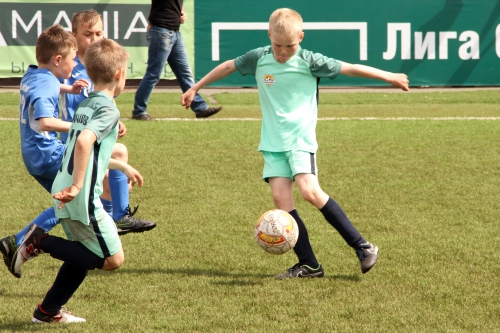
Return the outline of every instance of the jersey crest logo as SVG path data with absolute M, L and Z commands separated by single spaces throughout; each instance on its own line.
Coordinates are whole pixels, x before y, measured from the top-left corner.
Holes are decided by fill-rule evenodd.
M 263 80 L 263 81 L 268 87 L 274 84 L 277 81 L 274 79 L 274 75 L 270 74 L 265 74 Z

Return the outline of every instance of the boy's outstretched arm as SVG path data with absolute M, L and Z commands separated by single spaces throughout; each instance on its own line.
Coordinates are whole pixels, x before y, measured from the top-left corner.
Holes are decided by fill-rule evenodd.
M 60 89 L 60 93 L 62 93 L 79 94 L 85 86 L 87 89 L 90 85 L 90 83 L 85 79 L 80 79 L 76 81 L 75 81 L 73 85 L 61 84 Z
M 354 76 L 381 80 L 386 82 L 397 88 L 400 88 L 405 91 L 409 91 L 409 82 L 408 78 L 406 74 L 398 73 L 394 73 L 381 70 L 373 67 L 362 65 L 356 64 L 352 64 L 343 62 L 340 70 L 340 74 L 348 76 Z
M 108 165 L 108 169 L 117 170 L 121 171 L 127 176 L 129 183 L 133 185 L 138 184 L 140 188 L 141 187 L 143 186 L 144 181 L 142 175 L 134 168 L 128 164 L 122 161 L 121 161 L 111 158 Z
M 203 87 L 207 85 L 225 77 L 231 74 L 237 70 L 234 64 L 234 60 L 228 60 L 221 64 L 216 67 L 188 90 L 181 96 L 181 104 L 187 108 L 188 110 L 197 92 Z
M 50 117 L 46 117 L 44 118 L 40 118 L 38 119 L 39 123 L 39 126 L 42 131 L 49 131 L 64 132 L 68 132 L 71 126 L 71 122 L 64 121 L 58 118 Z

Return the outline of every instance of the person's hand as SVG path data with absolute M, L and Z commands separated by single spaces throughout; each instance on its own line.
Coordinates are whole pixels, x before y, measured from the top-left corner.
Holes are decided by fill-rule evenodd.
M 185 23 L 187 19 L 187 15 L 185 11 L 183 10 L 181 11 L 180 22 L 181 24 Z
M 119 121 L 118 126 L 118 138 L 120 138 L 126 135 L 126 130 L 127 132 L 125 124 L 123 122 Z
M 128 183 L 133 187 L 136 183 L 140 187 L 142 187 L 144 182 L 142 175 L 135 169 L 131 166 L 127 164 L 127 166 L 125 170 L 123 170 L 124 174 L 126 175 L 128 179 Z
M 83 79 L 78 79 L 80 80 L 75 81 L 72 86 L 70 94 L 79 94 L 82 90 L 83 88 L 87 88 L 91 85 L 90 84 L 87 80 Z
M 189 109 L 190 106 L 195 97 L 196 93 L 193 89 L 188 89 L 181 97 L 181 103 L 183 107 L 184 105 L 186 109 Z
M 53 198 L 62 202 L 60 204 L 57 209 L 62 209 L 66 203 L 70 202 L 77 196 L 80 191 L 79 187 L 73 184 L 74 185 L 72 185 L 53 195 Z
M 393 73 L 391 80 L 389 82 L 391 85 L 397 88 L 400 88 L 405 91 L 409 91 L 409 80 L 406 74 L 397 73 Z

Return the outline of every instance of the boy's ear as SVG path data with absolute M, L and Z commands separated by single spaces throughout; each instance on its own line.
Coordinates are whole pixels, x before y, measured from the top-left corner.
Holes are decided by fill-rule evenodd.
M 62 59 L 62 56 L 60 55 L 54 55 L 52 59 L 54 67 L 55 66 L 59 66 L 60 63 Z
M 119 81 L 121 78 L 123 74 L 123 70 L 122 69 L 118 69 L 116 72 L 115 79 L 116 77 L 116 81 Z
M 305 34 L 303 33 L 305 32 L 301 32 L 300 38 L 299 39 L 299 43 L 302 42 L 303 39 Z

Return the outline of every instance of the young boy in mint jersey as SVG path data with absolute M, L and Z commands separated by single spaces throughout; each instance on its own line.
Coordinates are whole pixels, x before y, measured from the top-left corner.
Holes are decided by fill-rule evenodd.
M 294 249 L 299 261 L 282 274 L 275 275 L 279 279 L 307 277 L 313 278 L 325 276 L 323 267 L 317 260 L 309 241 L 306 226 L 295 208 L 293 196 L 293 182 L 295 181 L 303 198 L 319 209 L 326 219 L 355 251 L 360 261 L 362 273 L 368 272 L 376 263 L 378 256 L 378 247 L 366 241 L 351 223 L 339 205 L 320 188 L 317 176 L 316 159 L 317 144 L 315 131 L 317 119 L 317 99 L 319 77 L 334 79 L 338 74 L 382 80 L 407 92 L 409 82 L 406 75 L 387 72 L 366 66 L 346 63 L 302 49 L 299 45 L 304 36 L 301 16 L 294 10 L 283 8 L 273 12 L 270 18 L 268 34 L 271 42 L 270 46 L 255 49 L 235 59 L 224 62 L 210 72 L 181 97 L 181 104 L 188 107 L 199 89 L 238 70 L 243 75 L 254 75 L 257 82 L 262 113 L 261 141 L 258 150 L 262 153 L 264 160 L 263 179 L 270 184 L 274 202 L 277 208 L 289 212 L 295 219 L 299 227 L 299 237 Z
M 88 97 L 89 93 L 94 90 L 94 86 L 86 71 L 84 56 L 87 49 L 92 42 L 100 40 L 104 38 L 102 17 L 97 11 L 91 9 L 75 13 L 72 18 L 72 34 L 76 39 L 78 48 L 75 60 L 76 64 L 69 78 L 64 81 L 67 85 L 72 86 L 77 82 L 83 80 L 87 82 L 87 86 L 83 87 L 79 94 L 62 93 L 61 106 L 62 116 L 62 120 L 70 122 L 73 120 L 73 116 L 80 103 Z M 137 208 L 131 212 L 129 205 L 129 186 L 127 178 L 120 170 L 109 170 L 108 174 L 104 183 L 103 193 L 101 197 L 105 210 L 111 215 L 117 224 L 120 234 L 124 234 L 130 232 L 140 232 L 154 228 L 154 223 L 146 220 L 141 220 L 131 216 L 135 214 Z M 128 163 L 128 151 L 125 145 L 116 142 L 113 152 L 112 158 Z M 126 131 L 125 126 L 120 121 L 119 137 L 123 136 Z M 68 133 L 61 132 L 60 139 L 62 142 L 66 142 Z
M 94 43 L 88 48 L 86 56 L 87 69 L 96 89 L 80 105 L 72 122 L 62 163 L 53 183 L 52 192 L 57 215 L 66 234 L 68 240 L 47 234 L 45 230 L 33 224 L 27 232 L 13 258 L 14 267 L 17 272 L 23 263 L 43 253 L 49 253 L 53 258 L 63 261 L 62 265 L 54 282 L 41 303 L 36 306 L 32 318 L 33 323 L 78 323 L 85 322 L 84 318 L 76 317 L 63 308 L 84 280 L 89 270 L 97 269 L 112 270 L 119 268 L 124 261 L 124 254 L 116 226 L 111 216 L 104 211 L 100 198 L 107 168 L 120 170 L 126 174 L 131 183 L 142 186 L 143 179 L 139 172 L 126 163 L 111 158 L 118 133 L 118 125 L 120 114 L 112 98 L 122 92 L 125 84 L 128 54 L 119 44 L 111 40 L 104 39 Z
M 59 79 L 67 79 L 71 74 L 75 64 L 76 49 L 78 45 L 77 39 L 59 26 L 53 26 L 45 31 L 39 38 L 37 42 L 36 51 L 38 66 L 31 65 L 21 81 L 20 125 L 21 145 L 23 160 L 28 171 L 49 193 L 54 179 L 61 164 L 66 145 L 61 141 L 57 139 L 57 132 L 67 132 L 72 123 L 58 118 L 58 103 L 60 91 L 77 93 L 85 86 L 84 81 L 80 78 L 70 86 L 60 84 Z M 60 222 L 56 217 L 53 207 L 47 209 L 38 216 L 19 233 L 0 239 L 0 251 L 3 256 L 4 262 L 9 270 L 15 277 L 20 278 L 20 272 L 14 273 L 12 257 L 31 224 L 36 224 L 48 232 Z M 126 176 L 118 170 L 120 186 L 116 186 L 120 191 L 115 198 L 125 198 L 126 204 L 122 210 L 117 208 L 115 214 L 125 211 L 118 219 L 120 234 L 150 230 L 157 225 L 153 222 L 134 218 L 128 208 L 129 188 Z M 126 150 L 123 145 L 117 143 L 113 154 L 128 157 Z M 121 200 L 116 201 L 121 204 Z

